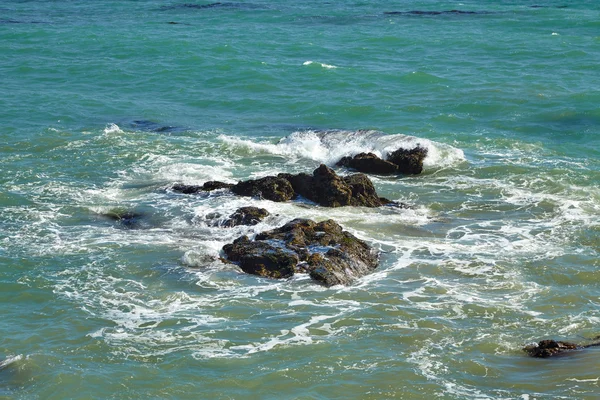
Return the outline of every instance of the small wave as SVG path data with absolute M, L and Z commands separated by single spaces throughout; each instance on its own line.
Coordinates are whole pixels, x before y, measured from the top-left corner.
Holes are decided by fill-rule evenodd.
M 20 361 L 24 358 L 23 355 L 17 355 L 15 356 L 7 357 L 6 359 L 0 362 L 0 370 L 1 370 L 7 367 L 16 362 Z
M 113 123 L 110 123 L 109 125 L 108 123 L 103 132 L 106 134 L 120 134 L 124 133 L 118 125 Z
M 328 64 L 311 61 L 309 60 L 310 61 L 306 61 L 302 64 L 305 66 L 316 65 L 326 69 L 337 69 L 338 67 L 334 65 L 330 65 Z
M 244 147 L 254 152 L 271 154 L 286 157 L 290 162 L 301 158 L 308 159 L 329 165 L 333 165 L 343 157 L 355 155 L 364 152 L 370 152 L 384 158 L 390 153 L 400 148 L 409 149 L 419 146 L 427 148 L 428 154 L 424 161 L 424 170 L 429 170 L 449 167 L 466 161 L 463 151 L 446 144 L 402 134 L 393 134 L 389 135 L 379 131 L 369 130 L 348 131 L 344 130 L 332 130 L 322 131 L 309 130 L 305 131 L 297 131 L 275 143 L 265 141 L 260 143 L 255 140 L 222 135 L 218 138 L 228 144 L 234 146 Z

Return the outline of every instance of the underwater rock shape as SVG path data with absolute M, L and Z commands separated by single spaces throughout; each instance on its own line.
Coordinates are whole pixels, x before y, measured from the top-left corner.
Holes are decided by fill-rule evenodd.
M 593 338 L 591 342 L 583 344 L 579 344 L 561 341 L 557 341 L 550 339 L 542 340 L 535 344 L 524 347 L 523 349 L 530 357 L 545 358 L 571 351 L 581 349 L 592 347 L 600 346 L 600 336 Z
M 542 358 L 546 358 L 566 351 L 573 350 L 580 348 L 577 344 L 567 342 L 551 340 L 543 340 L 534 345 L 526 346 L 523 350 L 529 355 L 533 357 Z
M 145 221 L 146 215 L 140 212 L 120 208 L 116 208 L 106 212 L 102 213 L 101 216 L 108 219 L 116 222 L 119 227 L 127 229 L 137 229 L 147 227 L 148 225 L 147 221 Z
M 257 207 L 250 206 L 246 207 L 242 207 L 235 211 L 223 224 L 224 227 L 232 227 L 240 225 L 246 225 L 251 226 L 257 224 L 270 214 L 266 209 L 259 208 Z
M 230 184 L 218 181 L 207 181 L 202 186 L 198 185 L 194 185 L 176 184 L 171 187 L 171 190 L 178 193 L 189 194 L 195 194 L 199 192 L 205 191 L 207 192 L 215 190 L 224 189 L 228 189 L 232 188 L 235 184 Z
M 384 12 L 385 15 L 416 15 L 426 16 L 449 15 L 471 15 L 484 14 L 488 14 L 491 12 L 479 11 L 467 11 L 452 9 L 454 10 L 436 11 L 419 10 L 403 11 L 396 11 Z
M 230 244 L 224 246 L 223 250 L 228 260 L 237 263 L 244 272 L 272 278 L 289 278 L 295 273 L 308 273 L 312 279 L 326 286 L 340 285 L 348 285 L 354 280 L 369 273 L 378 266 L 378 254 L 365 242 L 346 231 L 332 219 L 318 223 L 307 219 L 294 219 L 280 228 L 259 233 L 253 241 L 246 236 L 242 236 Z

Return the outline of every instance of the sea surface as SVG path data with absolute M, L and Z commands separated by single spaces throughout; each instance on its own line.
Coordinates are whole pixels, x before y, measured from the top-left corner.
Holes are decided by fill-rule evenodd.
M 1 0 L 0 19 L 0 399 L 600 399 L 600 347 L 548 359 L 531 359 L 520 349 L 545 338 L 585 343 L 600 334 L 600 8 L 597 0 L 332 1 L 244 0 L 216 3 L 199 0 Z M 334 220 L 381 252 L 379 269 L 349 286 L 326 288 L 301 275 L 289 280 L 271 280 L 245 274 L 219 259 L 222 246 L 241 236 L 275 228 L 297 217 Z M 322 163 L 333 166 L 340 157 L 370 151 L 380 155 L 419 144 L 429 150 L 423 174 L 414 176 L 370 176 L 381 196 L 412 205 L 408 208 L 326 208 L 304 201 L 278 203 L 220 192 L 188 196 L 169 190 L 175 182 L 198 185 L 211 180 L 232 182 L 284 172 L 310 172 Z M 213 222 L 248 204 L 266 208 L 272 215 L 255 227 L 218 228 Z M 128 224 L 110 217 L 125 213 L 137 216 Z

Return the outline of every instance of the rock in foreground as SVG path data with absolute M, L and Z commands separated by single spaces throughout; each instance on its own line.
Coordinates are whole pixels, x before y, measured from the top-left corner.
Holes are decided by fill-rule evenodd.
M 369 273 L 377 267 L 378 255 L 368 244 L 349 233 L 333 220 L 329 220 L 318 223 L 307 219 L 296 219 L 279 228 L 258 234 L 254 240 L 250 240 L 246 235 L 223 247 L 223 251 L 229 261 L 236 263 L 245 272 L 271 278 L 289 278 L 295 273 L 309 273 L 311 278 L 327 286 L 346 285 L 356 279 Z

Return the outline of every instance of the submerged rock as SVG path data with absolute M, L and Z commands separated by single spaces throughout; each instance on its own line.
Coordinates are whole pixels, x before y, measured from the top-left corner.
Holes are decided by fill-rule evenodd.
M 356 279 L 369 273 L 378 266 L 378 255 L 368 244 L 349 233 L 333 220 L 329 220 L 318 223 L 307 219 L 296 219 L 279 228 L 259 233 L 253 241 L 244 236 L 223 247 L 223 251 L 229 261 L 237 263 L 244 272 L 272 278 L 289 278 L 295 273 L 309 273 L 311 278 L 327 286 L 346 285 Z
M 266 209 L 259 208 L 257 207 L 249 206 L 240 208 L 233 213 L 223 224 L 224 227 L 232 227 L 240 225 L 247 225 L 251 226 L 257 224 L 270 214 Z
M 568 342 L 551 340 L 551 339 L 542 340 L 535 344 L 527 346 L 523 349 L 530 357 L 545 358 L 571 351 L 579 349 L 584 349 L 590 347 L 600 346 L 600 337 L 595 337 L 592 342 L 584 344 L 579 344 Z
M 400 11 L 396 11 L 384 12 L 385 15 L 417 15 L 426 16 L 449 15 L 471 15 L 484 14 L 488 14 L 491 12 L 479 11 L 466 11 L 453 9 L 453 10 L 436 11 L 422 10 Z
M 570 350 L 574 350 L 580 348 L 577 344 L 567 342 L 551 340 L 543 340 L 536 344 L 528 346 L 523 349 L 527 354 L 533 357 L 546 358 Z
M 209 181 L 201 185 L 196 185 L 176 184 L 171 187 L 171 190 L 178 193 L 189 194 L 196 194 L 200 192 L 207 192 L 215 190 L 224 189 L 230 189 L 235 185 L 217 181 Z
M 121 227 L 129 229 L 134 229 L 139 228 L 143 226 L 143 219 L 145 215 L 139 212 L 129 210 L 121 209 L 114 209 L 109 211 L 102 214 L 102 216 L 118 223 Z

